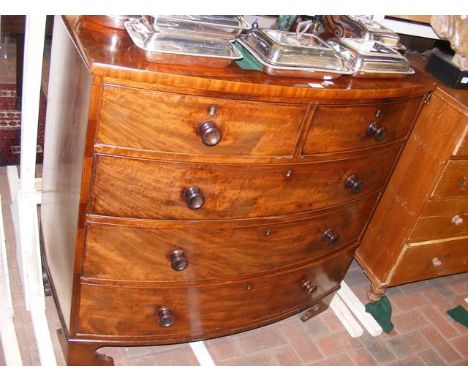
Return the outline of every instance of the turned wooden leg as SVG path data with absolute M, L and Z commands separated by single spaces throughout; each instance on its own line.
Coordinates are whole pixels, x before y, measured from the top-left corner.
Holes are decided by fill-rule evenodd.
M 370 289 L 368 292 L 368 299 L 372 302 L 376 302 L 380 300 L 380 299 L 386 291 L 386 288 L 379 286 L 377 286 L 371 283 Z
M 113 358 L 96 352 L 99 348 L 105 346 L 101 343 L 90 342 L 71 339 L 67 340 L 64 335 L 62 330 L 59 328 L 58 333 L 62 346 L 66 361 L 68 366 L 113 366 L 114 364 Z

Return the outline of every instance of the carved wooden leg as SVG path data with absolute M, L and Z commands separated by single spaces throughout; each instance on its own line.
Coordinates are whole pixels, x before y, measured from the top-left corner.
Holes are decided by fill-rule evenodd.
M 376 302 L 380 300 L 380 299 L 386 291 L 386 288 L 379 286 L 377 286 L 372 283 L 371 284 L 370 289 L 368 293 L 368 297 L 371 302 Z
M 68 366 L 113 366 L 114 364 L 113 358 L 96 352 L 99 348 L 105 346 L 101 343 L 73 340 L 74 339 L 67 340 L 64 335 L 62 329 L 57 330 L 62 346 L 66 361 Z

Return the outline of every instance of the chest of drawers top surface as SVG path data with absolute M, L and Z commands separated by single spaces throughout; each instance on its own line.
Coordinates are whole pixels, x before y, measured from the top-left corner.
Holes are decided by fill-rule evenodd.
M 317 98 L 333 98 L 337 97 L 352 99 L 358 102 L 364 97 L 371 98 L 400 97 L 417 94 L 423 94 L 434 86 L 430 78 L 419 70 L 413 75 L 400 79 L 358 79 L 347 76 L 343 76 L 330 83 L 321 85 L 321 81 L 287 77 L 273 77 L 258 71 L 244 70 L 234 64 L 224 68 L 211 68 L 192 66 L 159 65 L 149 62 L 139 53 L 126 32 L 103 27 L 78 16 L 64 16 L 64 22 L 87 67 L 93 74 L 121 80 L 139 81 L 160 86 L 171 86 L 195 91 L 197 90 L 234 93 L 239 96 L 246 95 L 277 97 L 286 100 L 293 97 L 295 101 Z M 311 81 L 315 83 L 314 87 L 310 86 Z

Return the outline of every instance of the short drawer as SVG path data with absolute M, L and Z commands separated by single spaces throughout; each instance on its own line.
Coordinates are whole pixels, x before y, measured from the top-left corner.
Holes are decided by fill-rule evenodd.
M 359 106 L 318 106 L 315 112 L 311 127 L 303 149 L 303 155 L 321 154 L 367 148 L 389 143 L 404 138 L 412 125 L 421 103 L 421 97 L 401 102 L 375 104 Z
M 419 241 L 440 239 L 468 235 L 468 198 L 461 198 L 459 199 L 429 200 L 424 206 L 408 240 L 411 242 Z
M 391 149 L 345 160 L 284 165 L 242 165 L 204 164 L 185 162 L 167 162 L 103 156 L 99 155 L 95 156 L 95 172 L 91 200 L 91 212 L 103 215 L 157 219 L 224 219 L 272 216 L 301 212 L 328 207 L 352 201 L 363 195 L 373 193 L 383 187 L 395 160 L 399 147 L 392 147 Z
M 121 287 L 86 284 L 81 285 L 80 307 L 78 332 L 82 334 L 111 337 L 134 336 L 152 337 L 169 342 L 174 342 L 205 338 L 233 333 L 262 325 L 298 312 L 320 301 L 322 297 L 338 287 L 353 257 L 353 249 L 317 261 L 304 267 L 245 278 L 222 283 L 209 283 L 198 285 L 162 285 L 158 288 Z
M 468 271 L 468 238 L 467 236 L 448 240 L 431 241 L 415 244 L 411 244 L 405 249 L 397 268 L 394 272 L 391 284 L 394 285 L 436 277 L 460 273 Z
M 449 160 L 446 165 L 445 169 L 444 169 L 432 194 L 432 197 L 437 198 L 464 197 L 468 196 L 468 160 Z
M 257 225 L 244 221 L 223 227 L 220 223 L 206 223 L 152 222 L 152 227 L 138 227 L 126 225 L 88 223 L 86 233 L 86 246 L 82 272 L 83 276 L 90 278 L 144 281 L 187 281 L 209 279 L 261 272 L 312 259 L 347 246 L 357 241 L 378 196 L 374 194 L 344 208 L 307 219 L 284 223 L 279 219 L 270 219 Z
M 186 95 L 112 86 L 104 86 L 96 142 L 101 144 L 162 152 L 195 155 L 233 155 L 259 157 L 280 156 L 291 156 L 295 147 L 299 131 L 307 109 L 306 105 L 236 100 Z

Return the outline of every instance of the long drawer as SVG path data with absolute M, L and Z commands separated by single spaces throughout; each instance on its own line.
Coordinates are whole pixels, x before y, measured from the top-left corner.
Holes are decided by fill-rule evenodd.
M 449 160 L 433 192 L 432 196 L 435 198 L 468 197 L 468 160 Z
M 373 193 L 383 187 L 388 176 L 400 147 L 396 146 L 389 149 L 364 156 L 330 162 L 273 165 L 241 165 L 207 164 L 142 160 L 119 157 L 96 156 L 90 211 L 97 214 L 114 216 L 156 219 L 228 219 L 281 215 L 301 212 L 328 207 L 355 200 L 362 195 Z
M 318 257 L 356 242 L 375 203 L 377 195 L 374 194 L 344 208 L 303 220 L 284 222 L 279 219 L 270 219 L 253 225 L 245 221 L 224 227 L 217 223 L 152 222 L 152 227 L 91 223 L 87 224 L 86 237 L 86 250 L 83 262 L 82 275 L 89 278 L 144 281 L 186 281 L 207 279 L 254 273 L 273 269 Z
M 458 273 L 468 272 L 468 236 L 458 238 L 439 240 L 434 240 L 426 242 L 410 245 L 405 248 L 392 279 L 392 285 L 396 285 L 409 282 Z
M 381 103 L 358 106 L 354 105 L 350 106 L 318 106 L 313 119 L 303 150 L 303 155 L 319 154 L 368 148 L 392 142 L 406 137 L 421 103 L 421 97 L 405 101 L 393 103 Z
M 308 105 L 250 101 L 185 95 L 105 85 L 102 96 L 103 100 L 98 127 L 96 142 L 101 144 L 162 152 L 198 155 L 238 155 L 255 157 L 262 156 L 288 156 L 292 155 Z
M 428 200 L 423 207 L 407 241 L 411 242 L 440 239 L 468 235 L 468 198 L 459 198 L 456 199 Z
M 81 284 L 81 290 L 78 332 L 84 334 L 111 337 L 139 336 L 177 342 L 186 340 L 232 333 L 261 325 L 300 311 L 317 302 L 325 295 L 338 287 L 353 257 L 354 247 L 300 268 L 230 281 L 187 286 L 173 285 L 148 288 L 107 286 L 92 284 Z

